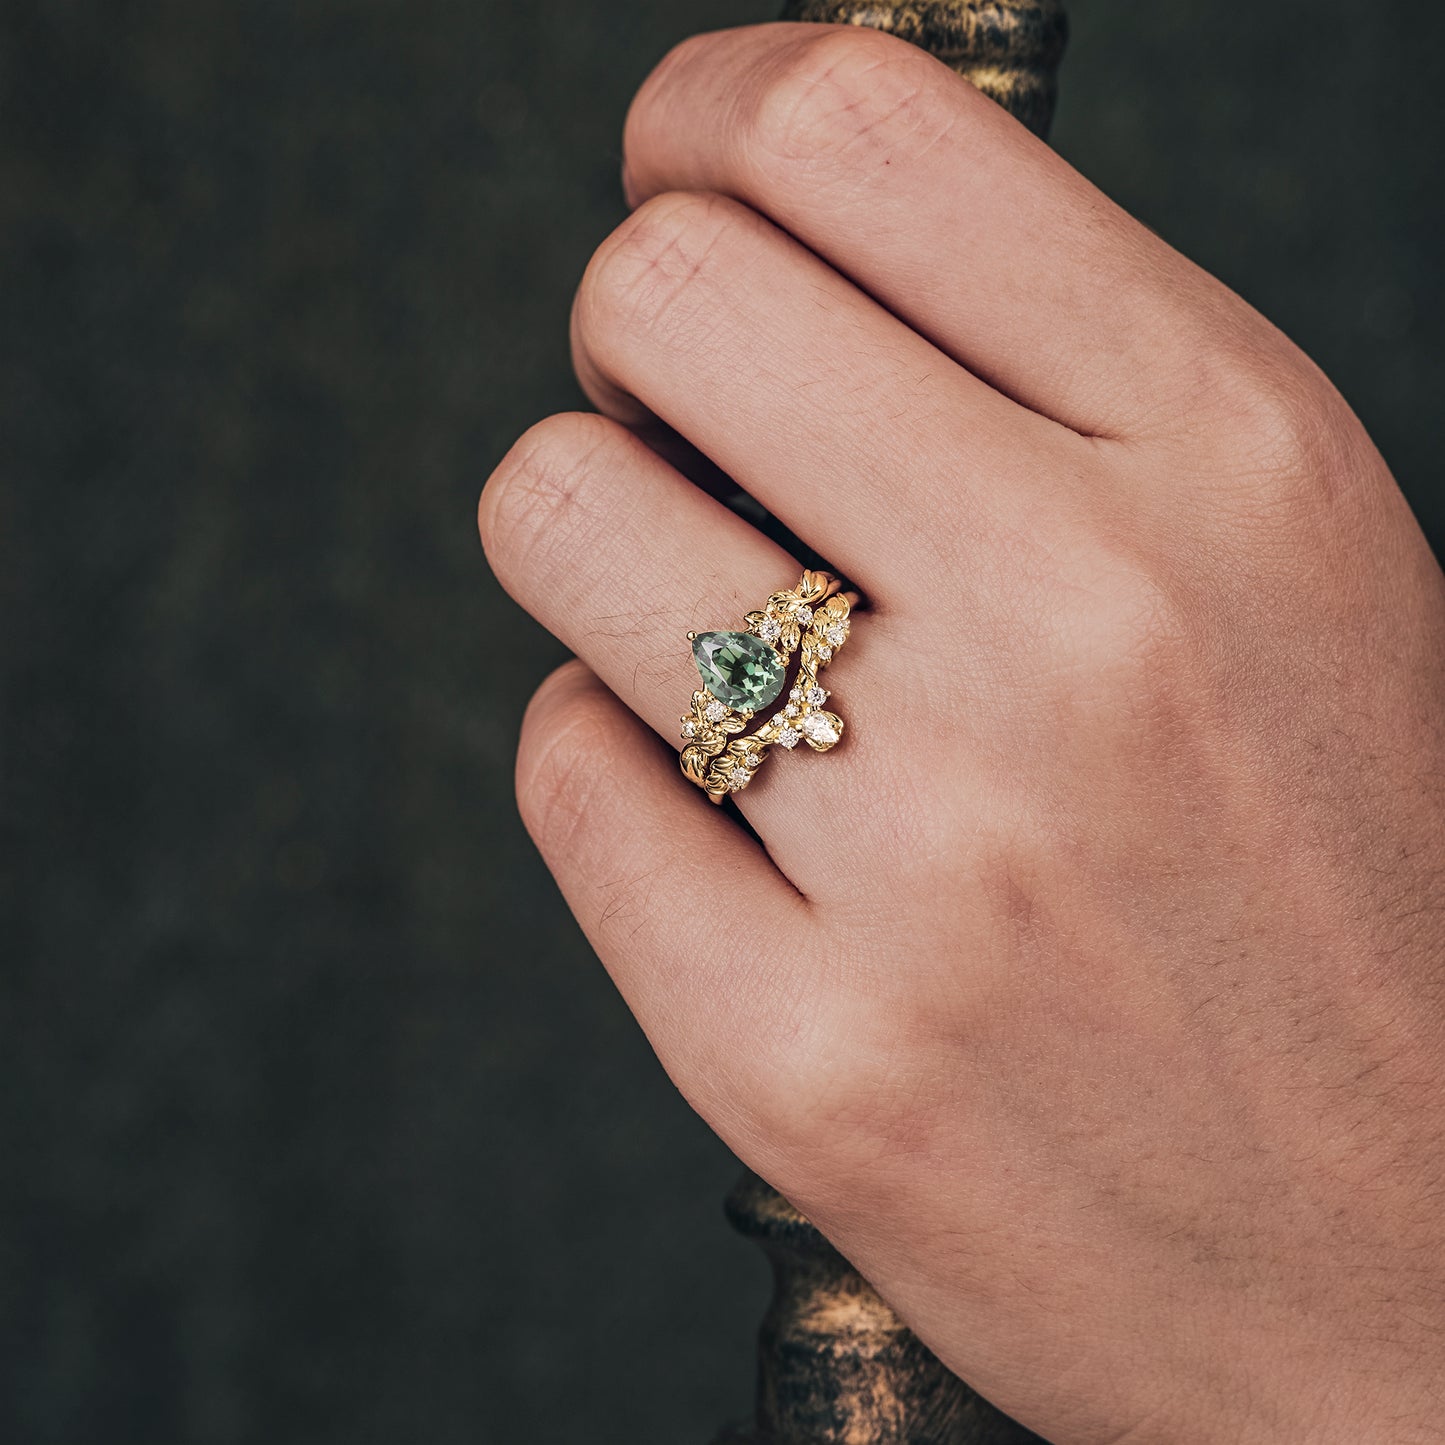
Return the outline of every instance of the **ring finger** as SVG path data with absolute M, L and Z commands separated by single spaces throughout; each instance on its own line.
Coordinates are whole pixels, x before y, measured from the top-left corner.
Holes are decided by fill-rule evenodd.
M 483 492 L 478 521 L 489 562 L 509 593 L 574 652 L 656 732 L 680 746 L 679 722 L 699 681 L 685 638 L 688 630 L 740 629 L 744 613 L 760 607 L 771 593 L 795 585 L 802 569 L 796 559 L 718 502 L 699 491 L 621 425 L 601 417 L 575 414 L 552 417 L 530 430 L 503 460 Z M 810 892 L 808 861 L 818 850 L 799 846 L 827 815 L 820 796 L 852 795 L 867 764 L 847 745 L 824 758 L 777 752 L 739 802 L 785 871 L 805 893 Z M 846 690 L 839 702 L 851 718 L 858 711 L 846 679 L 862 672 L 875 618 L 870 616 L 829 671 Z M 869 708 L 860 692 L 860 731 L 866 733 Z M 692 789 L 678 772 L 677 786 Z

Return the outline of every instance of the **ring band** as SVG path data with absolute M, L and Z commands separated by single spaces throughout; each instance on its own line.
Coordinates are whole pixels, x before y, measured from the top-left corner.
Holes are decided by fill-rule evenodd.
M 793 590 L 772 594 L 763 610 L 746 614 L 747 631 L 688 633 L 703 687 L 693 694 L 691 712 L 682 718 L 681 771 L 716 803 L 748 786 L 775 744 L 790 751 L 803 741 L 815 752 L 827 752 L 841 739 L 843 719 L 824 707 L 829 695 L 818 677 L 847 640 L 856 594 L 844 592 L 841 580 L 826 572 L 809 570 Z M 794 652 L 799 654 L 796 673 L 783 706 L 752 732 L 745 731 L 754 717 L 782 697 Z

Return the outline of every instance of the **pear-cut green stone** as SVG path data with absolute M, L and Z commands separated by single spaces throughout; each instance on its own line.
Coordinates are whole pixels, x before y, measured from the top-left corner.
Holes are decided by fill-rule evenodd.
M 781 692 L 785 678 L 785 669 L 773 649 L 754 635 L 744 632 L 710 632 L 699 634 L 693 642 L 694 655 L 704 687 L 714 698 L 737 710 L 755 712 L 771 703 Z

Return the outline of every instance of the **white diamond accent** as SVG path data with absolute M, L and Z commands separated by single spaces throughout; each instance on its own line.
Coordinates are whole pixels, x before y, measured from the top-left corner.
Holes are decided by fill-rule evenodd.
M 750 769 L 755 769 L 760 766 L 763 759 L 761 753 L 750 753 L 746 758 L 746 766 Z
M 797 715 L 800 709 L 796 703 L 789 703 L 784 710 L 784 717 L 791 718 Z
M 753 775 L 744 767 L 735 767 L 728 776 L 731 789 L 735 791 L 742 789 L 750 782 Z
M 806 697 L 809 704 L 816 707 L 821 706 L 827 699 L 828 694 L 824 689 L 818 686 L 809 687 Z
M 824 632 L 827 639 L 834 647 L 841 646 L 848 636 L 848 627 L 846 621 L 833 624 L 827 627 Z
M 811 714 L 802 720 L 801 726 L 803 731 L 811 741 L 828 744 L 837 743 L 839 734 L 825 714 Z
M 715 723 L 720 721 L 728 714 L 728 708 L 722 703 L 714 699 L 707 704 L 705 711 L 705 715 L 708 721 Z
M 682 733 L 685 738 L 692 739 L 696 734 L 696 723 L 690 719 L 684 722 L 682 729 Z
M 790 699 L 795 702 L 800 700 L 803 694 L 801 688 L 796 686 L 791 689 L 789 695 Z
M 777 620 L 771 617 L 766 617 L 758 625 L 758 634 L 762 640 L 771 644 L 777 641 L 781 633 L 781 625 Z
M 826 663 L 831 660 L 833 653 L 833 648 L 829 646 L 820 646 L 818 650 L 818 655 L 821 662 Z
M 791 726 L 785 726 L 778 735 L 777 742 L 783 747 L 792 750 L 802 738 L 802 734 L 796 729 Z
M 814 614 L 811 607 L 804 605 L 797 608 L 795 616 L 801 625 L 806 626 L 812 622 Z

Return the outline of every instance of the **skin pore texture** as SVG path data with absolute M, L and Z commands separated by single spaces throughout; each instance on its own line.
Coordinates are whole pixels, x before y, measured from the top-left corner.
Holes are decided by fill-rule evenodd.
M 595 253 L 573 308 L 576 370 L 600 414 L 553 416 L 520 439 L 485 487 L 479 521 L 489 562 L 512 595 L 578 655 L 537 693 L 524 725 L 517 771 L 521 813 L 571 906 L 675 1083 L 731 1148 L 813 1219 L 948 1365 L 1003 1409 L 1058 1445 L 1445 1440 L 1445 743 L 1445 592 L 1440 571 L 1378 452 L 1328 379 L 1260 315 L 1125 214 L 1007 115 L 921 51 L 872 32 L 778 24 L 695 38 L 672 53 L 641 89 L 625 127 L 629 219 Z M 827 757 L 779 752 L 738 804 L 756 838 L 678 772 L 678 720 L 697 681 L 685 632 L 736 625 L 802 567 L 642 439 L 675 434 L 759 501 L 869 598 L 828 678 L 849 733 Z

